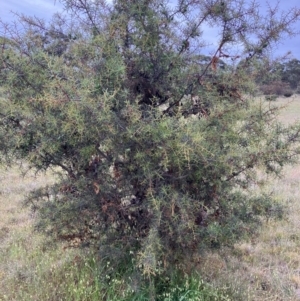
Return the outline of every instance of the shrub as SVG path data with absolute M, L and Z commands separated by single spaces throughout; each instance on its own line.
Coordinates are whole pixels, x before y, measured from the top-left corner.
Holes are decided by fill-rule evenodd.
M 278 97 L 277 95 L 266 95 L 265 98 L 267 101 L 276 101 Z
M 57 238 L 69 241 L 70 246 L 94 247 L 102 259 L 114 264 L 114 271 L 133 263 L 137 272 L 152 279 L 159 275 L 171 273 L 172 269 L 185 270 L 185 263 L 201 250 L 232 244 L 246 235 L 253 234 L 262 216 L 267 215 L 270 201 L 265 196 L 253 197 L 249 188 L 256 180 L 256 166 L 274 174 L 279 174 L 283 165 L 294 161 L 299 150 L 293 146 L 299 141 L 299 126 L 284 127 L 276 122 L 276 108 L 264 107 L 243 96 L 254 85 L 247 71 L 252 68 L 251 59 L 260 58 L 285 30 L 290 33 L 293 22 L 300 14 L 296 9 L 279 18 L 275 32 L 266 30 L 266 18 L 262 18 L 254 8 L 249 10 L 242 1 L 229 1 L 219 4 L 180 1 L 178 7 L 172 8 L 164 1 L 116 1 L 110 5 L 95 1 L 88 2 L 71 0 L 62 2 L 79 17 L 70 24 L 67 17 L 59 16 L 48 27 L 35 19 L 22 17 L 22 32 L 9 31 L 7 39 L 2 39 L 0 58 L 1 83 L 7 97 L 0 102 L 0 133 L 2 154 L 8 159 L 25 160 L 39 172 L 53 167 L 60 177 L 59 183 L 48 189 L 33 191 L 27 201 L 38 212 L 39 220 L 37 228 Z M 201 20 L 220 25 L 222 38 L 214 56 L 205 61 L 193 51 L 204 45 L 201 36 L 202 22 L 192 22 L 196 14 Z M 245 46 L 241 53 L 244 63 L 218 69 L 219 58 L 226 57 L 237 58 L 223 53 L 240 40 Z M 257 39 L 253 39 L 253 26 L 260 29 Z M 277 17 L 272 14 L 271 23 Z
M 275 82 L 261 86 L 261 91 L 266 95 L 284 95 L 285 92 L 290 89 L 289 84 L 281 81 L 273 81 Z
M 283 95 L 286 97 L 291 97 L 293 95 L 293 91 L 285 91 Z

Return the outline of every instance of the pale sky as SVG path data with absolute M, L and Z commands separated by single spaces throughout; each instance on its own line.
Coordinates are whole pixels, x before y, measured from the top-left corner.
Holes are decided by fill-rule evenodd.
M 31 16 L 35 16 L 40 17 L 44 19 L 49 20 L 54 13 L 62 10 L 62 6 L 59 2 L 59 0 L 0 0 L 0 17 L 3 21 L 12 22 L 15 18 L 14 12 L 23 14 Z M 293 38 L 289 38 L 282 41 L 278 48 L 276 52 L 277 55 L 282 55 L 291 50 L 293 56 L 300 59 L 300 36 Z M 281 0 L 280 9 L 287 10 L 292 7 L 295 6 L 300 8 L 300 0 Z M 208 28 L 207 33 L 207 37 L 213 39 L 215 36 L 212 29 Z M 275 5 L 277 2 L 277 0 L 268 0 L 271 6 Z M 262 9 L 263 7 L 263 3 L 267 2 L 264 0 L 258 0 L 259 3 L 262 3 Z M 300 32 L 300 22 L 298 22 L 297 26 Z
M 62 8 L 59 1 L 49 0 L 0 0 L 0 18 L 5 21 L 9 21 L 14 20 L 15 16 L 14 17 L 14 12 L 19 13 L 24 13 L 22 14 L 33 16 L 33 15 L 47 19 L 50 19 L 53 14 Z

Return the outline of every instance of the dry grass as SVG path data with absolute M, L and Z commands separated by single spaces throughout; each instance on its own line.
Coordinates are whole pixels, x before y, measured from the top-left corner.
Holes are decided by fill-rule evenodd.
M 279 116 L 279 120 L 286 124 L 290 124 L 296 121 L 300 121 L 300 95 L 296 94 L 288 98 L 284 97 L 279 97 L 274 103 L 273 101 L 274 104 L 279 106 L 283 106 L 282 114 Z

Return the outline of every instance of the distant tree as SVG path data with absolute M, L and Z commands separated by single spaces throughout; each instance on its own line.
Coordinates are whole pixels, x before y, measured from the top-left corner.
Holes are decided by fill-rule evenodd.
M 0 79 L 5 95 L 0 104 L 0 130 L 2 159 L 26 160 L 31 168 L 42 171 L 52 168 L 60 174 L 60 182 L 48 190 L 34 191 L 28 200 L 39 213 L 39 228 L 59 238 L 98 248 L 102 258 L 106 258 L 117 265 L 121 262 L 133 262 L 142 273 L 152 275 L 167 271 L 173 267 L 184 269 L 184 262 L 191 259 L 201 250 L 233 244 L 237 240 L 252 232 L 259 223 L 259 217 L 270 214 L 274 205 L 270 197 L 254 193 L 252 189 L 258 168 L 274 174 L 279 174 L 284 164 L 294 162 L 299 151 L 295 144 L 299 139 L 300 126 L 285 127 L 275 121 L 276 109 L 263 106 L 245 96 L 254 86 L 256 60 L 267 55 L 274 43 L 285 34 L 291 35 L 294 22 L 299 19 L 300 11 L 295 8 L 278 16 L 277 10 L 272 8 L 263 16 L 254 2 L 248 4 L 244 1 L 181 0 L 172 6 L 168 1 L 144 0 L 115 0 L 112 5 L 100 0 L 61 0 L 66 9 L 66 15 L 56 16 L 50 24 L 36 18 L 21 17 L 17 28 L 3 24 L 0 50 Z M 214 26 L 218 29 L 216 50 L 209 56 L 203 57 L 206 42 L 202 34 L 209 26 Z
M 287 91 L 291 92 L 297 88 L 300 81 L 300 63 L 297 59 L 285 60 L 284 62 L 278 61 L 271 63 L 270 64 L 269 60 L 260 59 L 256 60 L 256 64 L 253 64 L 249 70 L 250 73 L 255 74 L 255 82 L 260 86 L 263 93 L 268 94 L 272 94 L 283 95 Z
M 282 80 L 290 85 L 292 89 L 296 89 L 298 86 L 300 82 L 300 61 L 296 59 L 292 59 L 285 63 L 282 67 Z
M 250 67 L 249 65 L 248 71 L 252 75 L 253 75 L 255 79 L 255 83 L 259 86 L 272 84 L 275 82 L 281 82 L 282 80 L 283 64 L 281 59 L 273 61 L 271 60 L 267 57 L 262 57 L 264 58 L 259 58 L 252 61 Z

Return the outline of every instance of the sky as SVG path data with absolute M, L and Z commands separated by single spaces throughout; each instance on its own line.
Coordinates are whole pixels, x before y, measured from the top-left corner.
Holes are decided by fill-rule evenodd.
M 58 1 L 50 0 L 0 0 L 0 18 L 5 21 L 11 21 L 15 19 L 14 13 L 22 13 L 26 15 L 35 16 L 41 17 L 46 19 L 50 19 L 53 14 L 62 9 L 62 7 Z
M 62 11 L 62 6 L 59 2 L 59 0 L 0 0 L 0 17 L 3 21 L 10 22 L 15 19 L 15 13 L 19 13 L 31 16 L 37 16 L 47 20 L 50 20 L 53 14 L 58 11 Z M 275 55 L 283 55 L 289 51 L 291 51 L 293 56 L 300 60 L 300 35 L 293 38 L 288 38 L 284 40 L 277 46 L 277 50 L 275 51 Z M 298 7 L 300 10 L 300 0 L 281 0 L 280 9 L 287 10 L 292 7 Z M 207 39 L 214 43 L 215 34 L 214 30 L 210 28 L 206 28 L 205 31 L 207 35 Z M 272 6 L 276 4 L 278 0 L 267 0 Z M 258 0 L 261 6 L 263 10 L 263 3 L 267 2 L 263 0 Z M 300 20 L 295 28 L 300 30 Z

